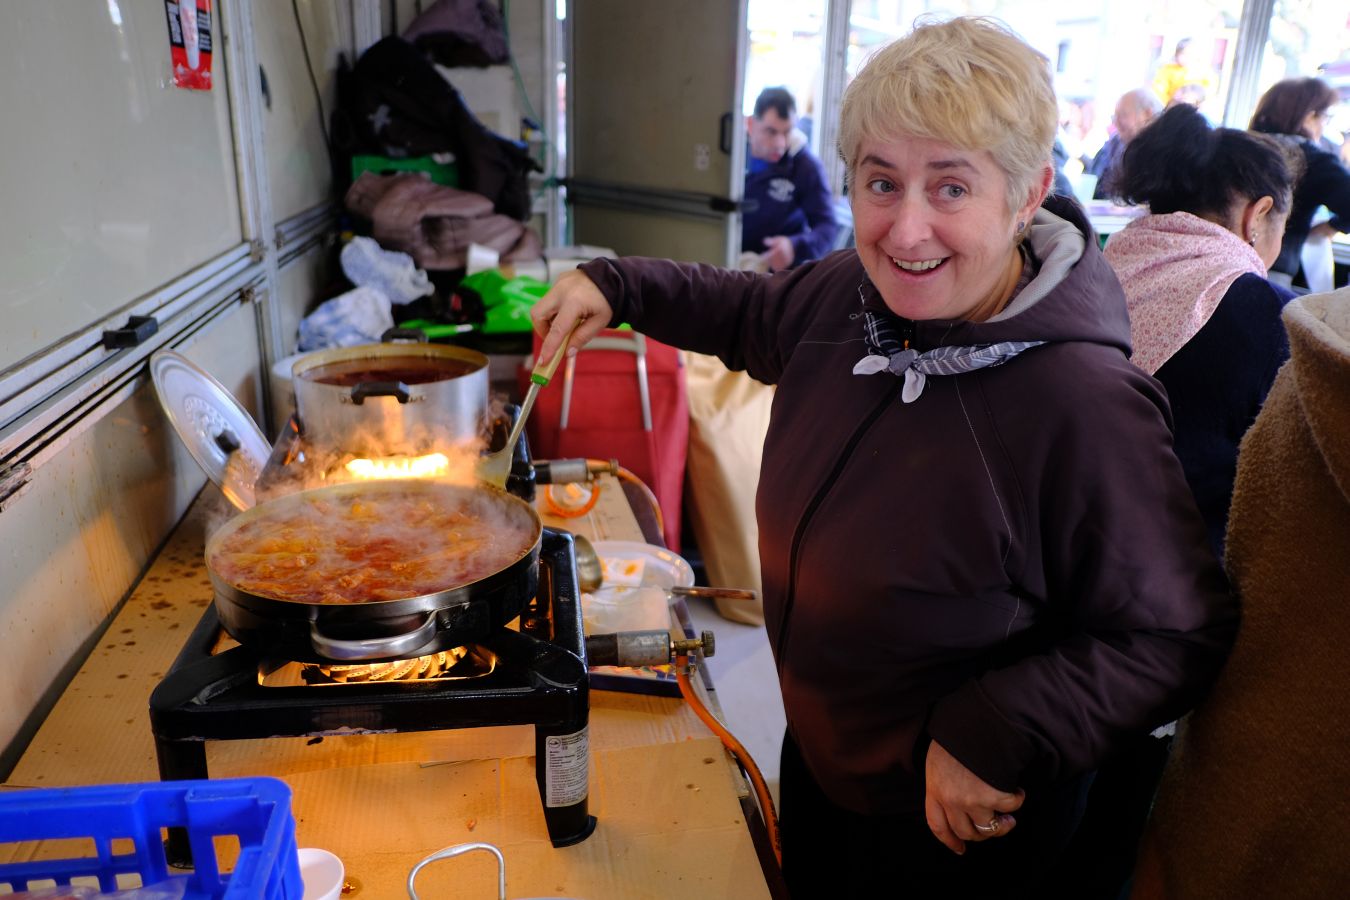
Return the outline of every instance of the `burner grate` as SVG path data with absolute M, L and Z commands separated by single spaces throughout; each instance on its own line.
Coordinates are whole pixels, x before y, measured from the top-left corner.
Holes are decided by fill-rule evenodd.
M 328 686 L 333 685 L 379 685 L 395 682 L 456 681 L 476 679 L 491 675 L 499 661 L 497 655 L 488 648 L 475 645 L 468 647 L 457 647 L 416 658 L 364 664 L 327 664 L 285 661 L 277 663 L 263 662 L 259 664 L 259 684 L 266 687 Z

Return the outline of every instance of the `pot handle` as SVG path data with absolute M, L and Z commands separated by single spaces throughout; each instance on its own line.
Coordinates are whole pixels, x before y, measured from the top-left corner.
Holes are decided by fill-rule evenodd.
M 430 341 L 428 336 L 422 329 L 406 327 L 391 327 L 382 333 L 380 340 L 383 344 L 400 340 L 420 342 L 424 343 Z
M 427 613 L 425 620 L 414 630 L 402 634 L 379 638 L 348 640 L 332 638 L 322 633 L 317 619 L 310 622 L 310 642 L 316 652 L 330 659 L 339 660 L 365 660 L 404 656 L 424 646 L 436 635 L 436 615 L 433 611 Z
M 352 403 L 360 407 L 368 397 L 390 396 L 395 397 L 401 405 L 409 402 L 411 398 L 411 393 L 407 385 L 399 381 L 377 381 L 375 382 L 360 382 L 355 385 L 351 392 Z

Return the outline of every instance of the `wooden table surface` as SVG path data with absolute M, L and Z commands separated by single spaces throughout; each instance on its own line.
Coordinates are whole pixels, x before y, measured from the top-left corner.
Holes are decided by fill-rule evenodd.
M 535 776 L 531 725 L 414 733 L 212 742 L 206 746 L 211 777 L 273 775 L 292 787 L 298 844 L 327 848 L 343 859 L 352 889 L 344 897 L 390 898 L 404 896 L 407 873 L 420 859 L 444 847 L 470 841 L 492 842 L 507 860 L 508 897 L 565 896 L 591 900 L 692 897 L 752 899 L 770 896 L 740 801 L 746 787 L 715 737 L 679 699 L 592 690 L 590 722 L 590 812 L 599 818 L 596 833 L 577 846 L 555 850 L 548 841 Z M 202 556 L 209 525 L 226 519 L 232 511 L 214 488 L 208 487 L 180 524 L 40 729 L 3 787 L 43 787 L 158 780 L 147 702 L 150 695 L 213 596 Z M 495 863 L 484 853 L 431 864 L 418 878 L 423 897 L 495 898 Z M 621 491 L 611 482 L 609 496 L 586 521 L 568 520 L 571 529 L 610 539 L 643 539 Z M 34 844 L 0 847 L 0 858 L 37 858 L 51 849 Z

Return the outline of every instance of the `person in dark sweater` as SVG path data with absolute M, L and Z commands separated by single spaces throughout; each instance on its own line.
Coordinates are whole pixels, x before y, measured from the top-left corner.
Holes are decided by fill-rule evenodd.
M 1330 221 L 1318 226 L 1329 234 L 1350 230 L 1350 173 L 1337 156 L 1320 145 L 1329 109 L 1340 101 L 1336 91 L 1318 78 L 1296 78 L 1281 81 L 1269 88 L 1259 101 L 1249 126 L 1251 131 L 1278 136 L 1297 147 L 1303 158 L 1303 173 L 1295 189 L 1281 247 L 1277 258 L 1270 266 L 1270 278 L 1288 286 L 1300 273 L 1302 248 L 1313 230 L 1312 221 L 1318 208 L 1324 206 L 1333 214 Z
M 1123 159 L 1121 188 L 1128 202 L 1147 205 L 1151 214 L 1136 219 L 1108 240 L 1104 254 L 1122 283 L 1130 312 L 1134 362 L 1161 381 L 1167 389 L 1175 423 L 1176 451 L 1206 524 L 1215 553 L 1221 556 L 1240 440 L 1256 416 L 1278 370 L 1289 354 L 1280 312 L 1293 293 L 1266 280 L 1266 270 L 1281 252 L 1285 222 L 1290 213 L 1297 158 L 1272 139 L 1234 129 L 1214 129 L 1191 107 L 1179 105 L 1168 110 L 1132 142 Z
M 742 251 L 763 255 L 767 271 L 778 271 L 820 257 L 832 250 L 840 228 L 833 206 L 833 199 L 821 162 L 807 149 L 805 135 L 795 129 L 795 100 L 784 87 L 770 87 L 759 93 L 752 116 L 747 117 L 748 148 L 742 219 Z
M 1103 253 L 1119 277 L 1130 313 L 1133 361 L 1164 384 L 1172 408 L 1176 454 L 1205 521 L 1211 547 L 1221 556 L 1236 471 L 1239 442 L 1253 422 L 1289 350 L 1279 314 L 1293 293 L 1264 279 L 1265 269 L 1278 253 L 1292 190 L 1290 154 L 1273 139 L 1233 129 L 1212 129 L 1196 109 L 1179 104 L 1167 110 L 1130 142 L 1122 161 L 1119 190 L 1130 203 L 1147 203 L 1151 212 L 1110 237 Z M 1059 887 L 1063 896 L 1114 900 L 1128 885 L 1138 846 L 1171 745 L 1171 728 L 1129 735 L 1097 772 L 1079 830 L 1069 848 Z
M 1173 451 L 1162 386 L 1130 363 L 1125 298 L 1078 203 L 1048 195 L 1057 106 L 1046 59 L 991 20 L 959 18 L 921 26 L 873 56 L 845 92 L 839 141 L 850 179 L 857 246 L 772 276 L 652 259 L 596 260 L 562 278 L 532 311 L 546 357 L 575 326 L 574 345 L 618 321 L 777 385 L 757 498 L 766 626 L 788 715 L 781 776 L 783 873 L 793 897 L 1038 897 L 1073 831 L 1089 775 L 1123 737 L 1170 721 L 1206 694 L 1236 633 L 1238 614 Z

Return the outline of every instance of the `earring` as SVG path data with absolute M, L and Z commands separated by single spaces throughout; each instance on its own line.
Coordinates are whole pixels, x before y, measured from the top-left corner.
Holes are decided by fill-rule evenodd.
M 1256 233 L 1252 233 L 1249 238 L 1247 242 L 1253 247 L 1256 242 L 1260 236 Z
M 1025 229 L 1026 225 L 1025 221 L 1019 221 L 1016 226 L 1016 233 L 1020 235 Z

